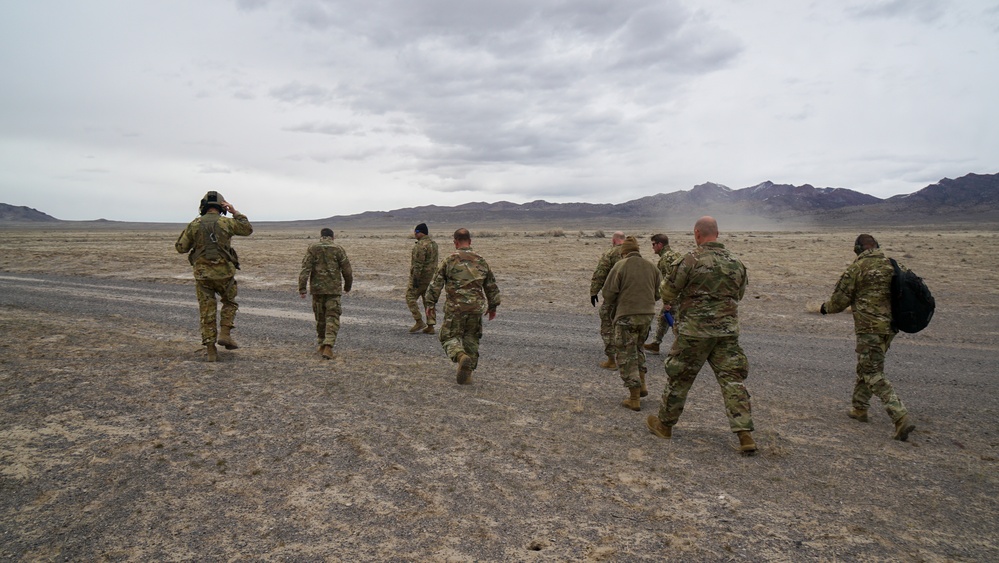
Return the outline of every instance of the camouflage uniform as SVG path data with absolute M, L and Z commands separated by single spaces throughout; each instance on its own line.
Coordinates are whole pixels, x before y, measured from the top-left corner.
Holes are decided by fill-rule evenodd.
M 613 338 L 615 360 L 625 387 L 630 389 L 641 387 L 641 375 L 647 373 L 645 353 L 642 346 L 648 335 L 655 312 L 661 278 L 659 271 L 637 252 L 631 252 L 615 264 L 611 270 L 603 287 L 602 294 L 613 321 Z
M 663 280 L 668 278 L 673 267 L 682 259 L 682 255 L 672 250 L 667 243 L 658 253 L 660 257 L 657 266 Z M 656 332 L 653 342 L 657 344 L 661 344 L 669 327 L 665 319 L 662 310 L 657 316 L 658 319 Z M 675 301 L 671 303 L 663 303 L 664 306 L 671 305 L 671 311 L 675 312 L 677 304 Z
M 682 413 L 688 392 L 705 361 L 709 363 L 721 388 L 731 430 L 737 432 L 753 430 L 750 396 L 743 382 L 748 375 L 748 361 L 739 344 L 738 303 L 744 296 L 748 279 L 745 266 L 720 243 L 712 241 L 704 243 L 685 256 L 662 284 L 661 295 L 664 302 L 672 302 L 680 296 L 678 313 L 676 318 L 678 334 L 665 363 L 668 381 L 662 396 L 662 403 L 657 417 L 666 428 L 674 426 Z
M 349 292 L 353 281 L 351 265 L 344 249 L 334 242 L 333 237 L 322 236 L 318 243 L 309 246 L 303 260 L 298 280 L 298 292 L 304 295 L 308 284 L 312 297 L 312 304 L 316 322 L 317 342 L 320 346 L 327 345 L 332 347 L 335 343 L 340 326 L 341 306 L 341 297 L 344 292 Z
M 406 295 L 406 302 L 415 320 L 418 324 L 424 321 L 421 310 L 418 306 L 418 300 L 423 297 L 434 276 L 439 261 L 438 245 L 429 235 L 425 235 L 415 242 L 412 252 L 411 261 L 411 267 Z M 428 317 L 426 321 L 427 325 L 433 326 L 436 321 L 434 317 Z M 423 305 L 425 310 L 428 303 L 424 300 Z
M 230 243 L 231 236 L 249 236 L 253 228 L 244 214 L 235 214 L 233 218 L 224 217 L 216 213 L 206 213 L 190 222 L 174 245 L 178 253 L 189 253 L 188 258 L 193 267 L 199 306 L 202 344 L 207 345 L 216 343 L 217 336 L 216 315 L 219 315 L 219 325 L 232 329 L 238 308 L 237 298 L 237 284 L 234 276 L 238 266 L 238 258 Z M 222 306 L 219 314 L 216 294 L 221 298 Z
M 439 339 L 445 352 L 453 362 L 458 362 L 460 352 L 472 358 L 470 367 L 473 371 L 477 366 L 479 342 L 482 335 L 482 315 L 494 311 L 500 304 L 500 292 L 493 274 L 485 260 L 469 247 L 455 251 L 441 262 L 432 281 L 423 298 L 429 309 L 436 306 L 442 290 L 446 291 L 446 300 L 444 308 L 444 320 L 439 332 Z
M 853 409 L 867 411 L 872 393 L 879 397 L 893 422 L 897 422 L 907 414 L 907 410 L 884 375 L 884 357 L 896 333 L 891 324 L 890 284 L 894 271 L 890 262 L 879 248 L 864 250 L 847 269 L 839 280 L 829 301 L 824 304 L 825 313 L 833 314 L 852 307 L 855 326 L 857 359 L 856 378 L 852 400 Z
M 594 296 L 599 294 L 612 268 L 621 258 L 621 251 L 620 246 L 614 246 L 602 255 L 594 272 L 591 279 L 590 295 Z M 605 346 L 605 352 L 608 357 L 613 357 L 615 350 L 613 337 L 614 331 L 613 324 L 613 316 L 605 300 L 599 308 L 600 328 L 600 334 Z

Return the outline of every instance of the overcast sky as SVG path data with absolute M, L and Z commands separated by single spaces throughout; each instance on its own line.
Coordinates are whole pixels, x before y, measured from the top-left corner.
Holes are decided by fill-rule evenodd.
M 59 218 L 186 222 L 196 215 L 199 199 L 214 188 L 253 220 L 309 219 L 430 204 L 453 205 L 474 201 L 618 203 L 652 194 L 686 190 L 707 180 L 740 189 L 765 181 L 849 188 L 882 197 L 913 192 L 942 178 L 999 170 L 999 0 L 577 0 L 229 0 L 111 1 L 5 0 L 0 6 L 0 202 L 32 207 Z

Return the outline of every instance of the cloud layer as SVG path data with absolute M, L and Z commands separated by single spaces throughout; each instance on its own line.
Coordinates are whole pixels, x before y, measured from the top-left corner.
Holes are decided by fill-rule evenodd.
M 812 5 L 782 1 L 671 0 L 470 2 L 462 0 L 375 0 L 363 3 L 327 0 L 131 3 L 97 1 L 53 10 L 44 3 L 13 3 L 0 7 L 0 68 L 10 86 L 0 89 L 0 202 L 34 207 L 63 219 L 186 221 L 207 189 L 218 189 L 249 216 L 262 220 L 300 219 L 427 204 L 453 205 L 475 200 L 618 202 L 712 180 L 738 188 L 766 181 L 848 187 L 884 197 L 917 189 L 946 176 L 995 172 L 999 125 L 992 93 L 998 85 L 999 10 L 994 3 L 909 0 Z

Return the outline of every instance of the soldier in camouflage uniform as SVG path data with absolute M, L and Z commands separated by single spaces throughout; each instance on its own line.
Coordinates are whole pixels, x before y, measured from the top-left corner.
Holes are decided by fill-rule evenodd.
M 316 321 L 318 351 L 324 359 L 336 358 L 332 351 L 340 327 L 341 305 L 342 294 L 351 292 L 353 277 L 350 262 L 343 248 L 334 242 L 334 232 L 328 228 L 322 228 L 319 242 L 309 246 L 304 258 L 298 280 L 298 290 L 301 297 L 305 299 L 307 283 L 312 295 L 312 305 Z
M 595 307 L 598 301 L 598 295 L 603 287 L 610 270 L 621 258 L 620 246 L 624 240 L 625 236 L 623 232 L 618 231 L 612 234 L 612 248 L 606 251 L 601 257 L 591 279 L 590 294 L 591 304 Z M 613 318 L 605 303 L 599 308 L 600 328 L 600 334 L 603 341 L 606 360 L 600 363 L 600 367 L 613 370 L 618 368 L 615 362 L 615 348 L 613 342 Z
M 884 375 L 884 358 L 897 331 L 892 326 L 890 286 L 894 268 L 880 249 L 876 240 L 870 234 L 860 234 L 853 247 L 857 257 L 840 278 L 830 299 L 821 305 L 820 311 L 822 315 L 838 313 L 852 306 L 857 344 L 856 348 L 857 358 L 856 379 L 849 416 L 861 422 L 867 422 L 869 405 L 872 394 L 878 396 L 895 425 L 894 439 L 904 442 L 915 427 L 907 410 Z
M 668 236 L 662 233 L 651 236 L 653 250 L 659 257 L 657 265 L 663 280 L 667 279 L 672 268 L 682 259 L 682 255 L 670 248 Z M 657 327 L 653 342 L 644 345 L 644 349 L 654 354 L 660 354 L 660 347 L 669 326 L 664 313 L 672 311 L 676 303 L 664 303 L 661 310 L 657 316 Z
M 414 234 L 416 241 L 412 251 L 410 275 L 406 295 L 406 301 L 415 321 L 414 326 L 410 328 L 410 333 L 422 332 L 428 334 L 434 334 L 436 318 L 428 317 L 425 323 L 417 300 L 422 298 L 434 276 L 438 263 L 438 245 L 429 235 L 428 227 L 425 223 L 421 223 L 415 227 Z M 428 304 L 424 300 L 424 310 Z
M 448 357 L 457 364 L 456 380 L 458 384 L 470 383 L 472 371 L 476 368 L 479 355 L 479 341 L 482 335 L 482 317 L 485 313 L 491 321 L 495 318 L 497 308 L 500 304 L 500 292 L 493 274 L 485 260 L 471 249 L 471 235 L 467 229 L 461 228 L 454 232 L 454 244 L 456 251 L 441 262 L 431 283 L 424 296 L 428 318 L 433 317 L 436 305 L 442 291 L 446 291 L 446 300 L 444 308 L 444 320 L 439 332 L 439 339 Z
M 605 304 L 611 312 L 614 324 L 615 360 L 625 387 L 629 389 L 630 397 L 623 401 L 622 406 L 637 411 L 641 410 L 640 397 L 647 396 L 645 355 L 642 346 L 648 335 L 655 312 L 661 278 L 659 270 L 640 255 L 638 241 L 629 235 L 620 246 L 622 257 L 611 270 L 602 289 Z
M 741 452 L 751 454 L 757 450 L 750 432 L 754 429 L 751 413 L 750 396 L 744 384 L 748 371 L 748 361 L 739 343 L 738 302 L 743 298 L 748 280 L 745 266 L 718 241 L 717 221 L 705 215 L 695 223 L 694 236 L 697 248 L 685 256 L 661 286 L 661 296 L 664 302 L 671 302 L 680 296 L 677 324 L 677 335 L 665 364 L 668 382 L 664 390 L 658 416 L 650 415 L 646 424 L 655 435 L 668 439 L 683 410 L 688 392 L 705 361 L 709 363 L 721 388 L 731 430 L 739 436 Z
M 237 284 L 234 275 L 239 266 L 237 254 L 230 244 L 231 236 L 249 236 L 252 232 L 252 227 L 246 216 L 240 213 L 217 192 L 210 190 L 200 202 L 200 216 L 191 222 L 181 234 L 174 245 L 178 253 L 187 253 L 193 269 L 199 306 L 202 343 L 206 348 L 208 362 L 218 361 L 216 342 L 228 349 L 235 349 L 239 347 L 231 334 L 238 306 L 236 302 Z M 219 322 L 220 330 L 215 326 L 218 304 L 216 295 L 221 298 L 222 304 Z M 223 217 L 227 213 L 232 213 L 233 218 Z

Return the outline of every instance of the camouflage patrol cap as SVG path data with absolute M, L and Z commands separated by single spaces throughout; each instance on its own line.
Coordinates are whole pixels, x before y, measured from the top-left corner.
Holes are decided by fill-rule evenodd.
M 225 200 L 223 196 L 216 191 L 208 191 L 201 200 L 199 209 L 200 215 L 204 215 L 210 207 L 215 207 L 222 215 L 226 215 L 227 212 L 222 204 Z

